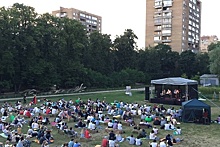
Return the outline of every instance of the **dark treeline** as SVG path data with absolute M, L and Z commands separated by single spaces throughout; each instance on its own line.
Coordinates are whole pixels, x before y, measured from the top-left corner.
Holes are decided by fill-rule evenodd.
M 198 75 L 209 73 L 209 58 L 208 54 L 195 54 L 190 51 L 185 51 L 180 54 L 171 50 L 170 46 L 160 44 L 155 47 L 150 47 L 144 50 L 140 50 L 136 45 L 137 37 L 132 30 L 128 29 L 121 35 L 117 36 L 115 40 L 111 40 L 110 35 L 94 32 L 88 37 L 83 25 L 80 22 L 66 18 L 61 19 L 47 14 L 40 15 L 35 12 L 34 8 L 16 3 L 10 8 L 0 8 L 0 91 L 13 91 L 17 92 L 25 89 L 32 88 L 42 90 L 46 90 L 53 85 L 57 85 L 61 88 L 71 88 L 83 83 L 88 87 L 100 88 L 111 87 L 116 87 L 128 85 L 133 85 L 136 83 L 141 83 L 148 84 L 151 79 L 175 76 L 180 76 L 184 75 L 188 78 L 194 78 Z

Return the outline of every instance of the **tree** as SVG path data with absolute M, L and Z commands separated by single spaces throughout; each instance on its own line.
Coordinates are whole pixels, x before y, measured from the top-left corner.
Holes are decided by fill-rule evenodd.
M 37 13 L 35 13 L 34 8 L 27 6 L 25 6 L 22 4 L 15 3 L 11 8 L 6 9 L 3 7 L 0 14 L 2 19 L 1 24 L 1 37 L 0 41 L 3 42 L 6 40 L 8 40 L 0 47 L 2 51 L 3 50 L 8 51 L 9 54 L 11 54 L 11 60 L 13 63 L 13 67 L 12 71 L 14 71 L 11 80 L 13 84 L 15 92 L 19 91 L 21 87 L 26 83 L 24 83 L 24 79 L 26 76 L 26 68 L 27 70 L 26 62 L 26 58 L 28 50 L 31 47 L 35 48 L 34 47 L 36 43 L 34 40 L 32 36 L 34 24 L 35 19 L 37 15 Z
M 114 41 L 114 48 L 116 57 L 115 64 L 116 70 L 119 71 L 123 69 L 129 68 L 133 68 L 132 69 L 136 67 L 136 51 L 137 47 L 135 39 L 139 39 L 137 37 L 131 29 L 126 29 L 128 30 L 125 30 L 124 34 L 116 37 L 116 39 Z
M 200 53 L 196 54 L 196 66 L 195 68 L 198 74 L 201 75 L 210 73 L 209 68 L 210 63 L 209 58 L 209 57 L 208 53 Z
M 138 65 L 138 70 L 142 71 L 145 75 L 147 83 L 148 81 L 149 83 L 151 79 L 159 78 L 160 77 L 162 73 L 161 68 L 161 62 L 159 56 L 157 52 L 154 48 L 148 48 L 144 50 L 140 50 L 138 53 L 138 59 L 137 57 Z
M 210 71 L 211 73 L 220 75 L 220 47 L 218 46 L 217 45 L 214 49 L 209 52 L 210 64 Z
M 85 58 L 87 62 L 86 62 L 85 66 L 92 69 L 93 70 L 101 73 L 102 74 L 107 75 L 111 74 L 114 69 L 114 65 L 113 54 L 111 49 L 112 47 L 112 43 L 110 37 L 110 35 L 100 33 L 96 31 L 92 33 L 91 33 L 89 37 L 89 46 L 85 54 L 87 55 Z
M 165 77 L 174 76 L 180 74 L 176 71 L 178 71 L 178 65 L 177 67 L 179 56 L 178 52 L 174 52 L 172 51 L 170 46 L 168 45 L 162 44 L 158 44 L 158 45 L 154 47 L 154 48 L 157 52 L 160 62 L 161 66 L 162 76 Z
M 208 47 L 208 51 L 212 51 L 213 49 L 218 48 L 220 47 L 220 41 L 216 42 L 218 43 L 211 43 Z
M 198 73 L 195 72 L 197 72 L 195 66 L 196 68 L 196 59 L 195 61 L 196 54 L 189 50 L 185 51 L 180 54 L 179 64 L 179 67 L 181 71 L 181 73 L 185 73 L 188 78 L 190 78 Z

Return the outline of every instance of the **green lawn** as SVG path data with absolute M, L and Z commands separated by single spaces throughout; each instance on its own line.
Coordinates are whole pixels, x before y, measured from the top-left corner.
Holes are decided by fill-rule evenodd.
M 184 138 L 184 141 L 180 144 L 174 146 L 183 147 L 197 147 L 216 146 L 219 142 L 218 140 L 219 136 L 220 126 L 217 124 L 205 125 L 201 125 L 190 123 L 181 123 L 180 126 L 182 129 L 183 134 L 178 137 L 183 138 Z M 119 101 L 122 100 L 129 103 L 134 103 L 136 102 L 141 104 L 146 103 L 148 103 L 144 101 L 144 91 L 133 91 L 132 96 L 128 96 L 123 93 L 125 92 L 114 92 L 98 94 L 93 94 L 76 96 L 58 97 L 51 98 L 52 100 L 56 100 L 60 98 L 65 98 L 65 100 L 69 100 L 70 99 L 75 100 L 79 97 L 83 100 L 88 100 L 86 99 L 90 98 L 94 100 L 98 98 L 101 100 L 105 99 L 105 100 L 109 102 L 113 102 L 115 100 Z M 99 130 L 99 133 L 92 134 L 93 141 L 86 142 L 79 140 L 80 143 L 81 141 L 82 147 L 93 147 L 98 144 L 100 144 L 103 136 L 108 135 L 108 133 L 105 133 L 103 128 L 102 130 Z M 60 147 L 62 143 L 69 142 L 70 138 L 60 133 L 55 129 L 53 129 L 52 134 L 55 138 L 55 142 L 49 146 L 52 147 Z M 212 119 L 216 119 L 216 118 L 219 114 L 220 109 L 209 102 L 206 103 L 211 104 L 212 108 Z M 131 135 L 131 131 L 133 127 L 129 127 L 123 126 L 124 130 L 125 130 L 125 134 L 122 134 L 123 137 L 127 137 L 127 136 Z M 165 137 L 168 133 L 172 134 L 172 131 L 159 130 L 159 132 L 158 137 L 161 138 Z M 119 143 L 121 147 L 129 147 L 128 142 Z M 149 140 L 143 140 L 144 147 L 145 146 L 149 146 L 148 144 Z M 27 126 L 22 127 L 22 132 L 25 133 L 27 132 Z M 34 143 L 32 143 L 32 147 L 38 147 L 41 145 Z M 73 127 L 75 123 L 71 121 L 68 124 Z M 5 142 L 5 139 L 4 139 L 0 137 L 0 142 Z M 140 120 L 139 117 L 136 117 L 135 120 L 137 122 Z M 215 101 L 215 104 L 219 105 L 220 103 L 219 101 Z M 149 129 L 145 129 L 148 133 L 152 130 Z M 77 129 L 76 130 L 79 134 L 81 130 Z M 53 120 L 53 116 L 49 119 Z M 165 107 L 170 107 L 167 105 L 165 105 Z M 52 128 L 49 125 L 48 128 Z M 138 134 L 134 134 L 135 137 Z M 176 106 L 174 107 L 178 107 L 180 106 Z M 77 138 L 74 140 L 78 140 Z

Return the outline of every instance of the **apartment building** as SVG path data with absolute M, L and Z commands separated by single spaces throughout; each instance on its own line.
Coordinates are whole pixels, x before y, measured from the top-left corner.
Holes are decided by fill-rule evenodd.
M 176 51 L 180 53 L 186 50 L 191 50 L 196 53 L 199 52 L 200 46 L 200 42 L 201 20 L 201 0 L 146 0 L 146 22 L 145 43 L 145 47 L 154 46 L 160 43 L 163 43 L 171 46 L 173 51 Z
M 201 40 L 200 43 L 200 51 L 204 53 L 204 52 L 208 52 L 208 46 L 212 43 L 217 43 L 218 41 L 218 37 L 215 35 L 211 35 L 213 36 L 202 36 L 200 40 Z
M 72 19 L 78 20 L 79 21 L 84 25 L 87 32 L 87 34 L 89 34 L 94 31 L 99 31 L 101 34 L 102 28 L 102 17 L 88 12 L 79 10 L 74 8 L 66 8 L 60 7 L 60 9 L 58 10 L 52 11 L 52 15 L 58 17 L 62 18 L 65 17 Z

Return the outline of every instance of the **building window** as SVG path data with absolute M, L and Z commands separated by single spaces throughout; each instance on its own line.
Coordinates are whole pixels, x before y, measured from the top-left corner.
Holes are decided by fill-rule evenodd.
M 67 13 L 66 12 L 62 12 L 60 15 L 61 19 L 62 18 L 67 16 Z
M 159 7 L 162 6 L 162 1 L 156 1 L 155 3 L 155 7 Z
M 97 17 L 92 17 L 92 20 L 97 20 Z
M 161 37 L 160 36 L 156 36 L 155 38 L 154 36 L 154 41 L 160 41 L 161 39 Z
M 85 14 L 81 13 L 80 14 L 81 17 L 85 17 Z
M 163 4 L 165 7 L 168 6 L 172 6 L 172 0 L 164 0 L 163 3 Z
M 60 17 L 60 13 L 56 13 L 56 17 Z
M 162 30 L 162 34 L 171 34 L 171 30 Z
M 192 8 L 192 4 L 190 3 L 189 2 L 189 7 Z

